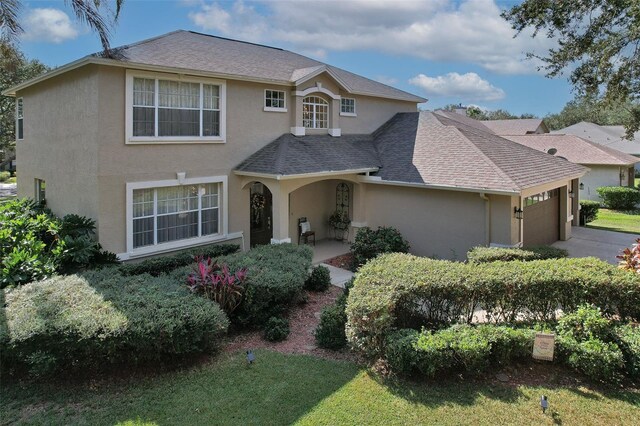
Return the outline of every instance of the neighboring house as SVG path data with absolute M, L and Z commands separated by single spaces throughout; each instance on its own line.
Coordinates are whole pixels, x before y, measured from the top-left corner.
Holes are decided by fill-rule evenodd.
M 550 133 L 557 134 L 572 134 L 595 143 L 609 147 L 617 150 L 640 158 L 640 132 L 636 132 L 632 140 L 625 139 L 625 130 L 623 126 L 602 126 L 592 123 L 584 121 Z M 635 169 L 640 172 L 640 163 L 636 163 Z
M 550 132 L 543 119 L 533 118 L 535 119 L 515 119 L 493 120 L 483 120 L 482 123 L 496 134 L 502 136 L 511 135 L 541 134 Z
M 518 143 L 543 152 L 552 153 L 556 156 L 564 158 L 571 162 L 588 167 L 589 171 L 580 179 L 580 199 L 602 201 L 595 189 L 604 186 L 634 186 L 634 164 L 640 162 L 640 158 L 635 157 L 605 146 L 594 143 L 573 135 L 544 134 L 542 135 L 512 136 L 505 137 Z
M 395 226 L 406 236 L 415 254 L 462 259 L 469 248 L 476 245 L 514 245 L 547 243 L 571 237 L 571 224 L 577 224 L 577 185 L 586 168 L 503 139 L 479 122 L 451 112 L 416 112 L 425 99 L 285 50 L 185 31 L 179 31 L 116 49 L 117 60 L 90 55 L 9 90 L 23 113 L 24 138 L 17 141 L 19 169 L 18 196 L 44 198 L 56 214 L 75 213 L 95 218 L 100 244 L 127 260 L 210 242 L 237 241 L 246 249 L 254 244 L 297 242 L 299 218 L 307 217 L 319 240 L 332 236 L 326 220 L 336 210 L 345 211 L 352 220 L 351 239 L 359 226 Z

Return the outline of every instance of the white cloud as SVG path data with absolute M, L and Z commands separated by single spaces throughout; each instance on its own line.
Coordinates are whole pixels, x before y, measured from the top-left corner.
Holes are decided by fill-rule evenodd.
M 503 99 L 506 93 L 501 89 L 494 86 L 487 81 L 483 79 L 477 74 L 472 72 L 463 74 L 453 72 L 447 74 L 435 77 L 430 77 L 424 74 L 420 74 L 409 80 L 409 83 L 423 89 L 429 96 L 454 97 L 467 101 L 495 101 Z
M 191 12 L 189 16 L 196 26 L 228 36 L 263 43 L 288 44 L 298 51 L 325 51 L 377 50 L 392 54 L 408 55 L 435 61 L 458 62 L 471 62 L 494 72 L 511 74 L 536 72 L 536 63 L 524 59 L 527 51 L 541 52 L 552 46 L 552 42 L 544 37 L 531 38 L 526 31 L 516 38 L 509 24 L 500 17 L 500 9 L 493 0 L 433 0 L 411 1 L 358 0 L 344 1 L 292 0 L 246 3 L 238 0 L 227 8 L 216 2 L 201 2 L 196 12 Z
M 79 34 L 78 30 L 74 27 L 68 15 L 64 12 L 58 9 L 50 8 L 37 8 L 29 11 L 25 19 L 25 32 L 23 36 L 26 40 L 51 42 L 57 44 L 72 39 L 76 38 Z

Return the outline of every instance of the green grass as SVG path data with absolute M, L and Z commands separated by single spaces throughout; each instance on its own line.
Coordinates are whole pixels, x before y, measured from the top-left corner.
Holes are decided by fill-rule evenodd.
M 618 211 L 601 208 L 598 213 L 597 219 L 594 221 L 587 224 L 588 227 L 613 231 L 640 234 L 640 210 L 626 211 Z
M 341 425 L 392 424 L 524 424 L 541 425 L 562 422 L 566 424 L 634 424 L 640 415 L 640 393 L 636 390 L 595 390 L 582 386 L 559 386 L 567 379 L 561 371 L 552 386 L 518 386 L 455 378 L 424 383 L 411 383 L 395 380 L 385 382 L 352 363 L 330 361 L 302 355 L 286 355 L 258 350 L 256 364 L 246 366 L 243 353 L 224 357 L 220 360 L 191 370 L 167 373 L 154 377 L 141 378 L 134 375 L 127 379 L 90 381 L 86 384 L 64 385 L 50 380 L 39 384 L 26 382 L 3 385 L 0 412 L 1 423 L 114 425 L 261 424 Z M 538 404 L 541 394 L 549 396 L 550 411 L 543 415 Z
M 635 185 L 635 187 L 638 187 L 636 188 L 640 187 L 640 178 L 636 178 L 634 179 Z

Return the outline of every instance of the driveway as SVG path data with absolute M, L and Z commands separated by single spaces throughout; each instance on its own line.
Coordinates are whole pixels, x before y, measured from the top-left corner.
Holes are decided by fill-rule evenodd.
M 0 197 L 5 197 L 16 196 L 17 192 L 17 186 L 14 182 L 13 184 L 0 183 Z
M 613 264 L 619 263 L 616 257 L 625 247 L 630 247 L 640 235 L 636 234 L 624 233 L 581 227 L 572 227 L 572 238 L 566 241 L 558 241 L 551 246 L 568 250 L 570 257 L 586 257 L 591 256 L 596 257 Z

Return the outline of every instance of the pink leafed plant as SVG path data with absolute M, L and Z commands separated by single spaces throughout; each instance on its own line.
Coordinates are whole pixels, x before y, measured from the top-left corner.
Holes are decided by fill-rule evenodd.
M 638 238 L 631 248 L 627 248 L 623 250 L 621 255 L 615 256 L 620 259 L 619 266 L 620 268 L 636 272 L 638 274 L 640 274 L 640 238 Z
M 233 311 L 241 304 L 244 293 L 247 276 L 247 268 L 240 268 L 232 274 L 227 264 L 220 265 L 215 261 L 210 258 L 206 258 L 199 256 L 195 258 L 196 264 L 193 272 L 188 275 L 186 285 L 195 293 L 203 294 L 206 297 L 218 303 L 223 310 L 229 315 Z

